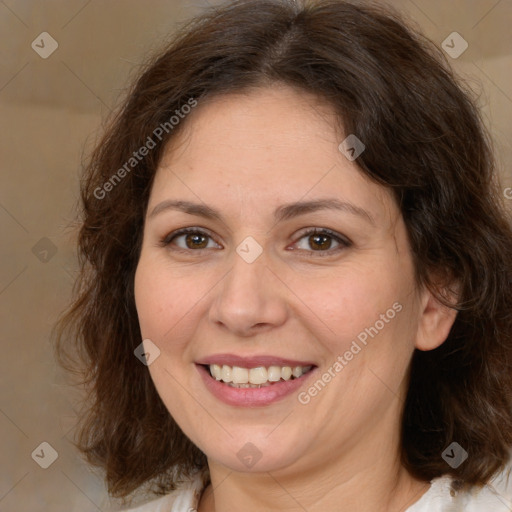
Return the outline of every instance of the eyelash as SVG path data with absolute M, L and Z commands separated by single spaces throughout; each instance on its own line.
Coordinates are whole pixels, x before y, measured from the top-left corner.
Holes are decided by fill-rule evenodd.
M 314 235 L 325 235 L 333 239 L 341 245 L 337 248 L 317 251 L 313 250 L 299 249 L 299 251 L 307 251 L 311 257 L 322 257 L 331 256 L 336 253 L 351 246 L 353 244 L 349 240 L 342 237 L 333 231 L 325 228 L 314 228 L 301 234 L 296 243 L 304 238 Z M 161 247 L 166 247 L 170 246 L 173 240 L 181 235 L 192 234 L 196 234 L 207 237 L 213 240 L 213 237 L 206 231 L 196 228 L 183 228 L 172 233 L 163 238 L 160 243 Z M 177 247 L 171 250 L 184 253 L 201 252 L 208 249 L 185 249 Z

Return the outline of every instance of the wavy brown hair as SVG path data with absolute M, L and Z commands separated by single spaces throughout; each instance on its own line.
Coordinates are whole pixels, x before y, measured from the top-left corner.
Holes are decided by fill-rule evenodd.
M 317 96 L 332 106 L 345 133 L 356 134 L 367 147 L 357 161 L 361 172 L 393 192 L 407 226 L 418 286 L 426 286 L 444 303 L 459 310 L 447 340 L 436 350 L 414 353 L 402 423 L 402 462 L 413 475 L 427 481 L 445 474 L 453 475 L 460 486 L 485 483 L 507 462 L 512 441 L 512 233 L 500 190 L 490 142 L 471 93 L 458 82 L 439 49 L 405 24 L 397 14 L 379 6 L 334 0 L 318 1 L 255 0 L 230 3 L 208 11 L 185 25 L 165 50 L 149 60 L 108 125 L 104 136 L 90 157 L 83 176 L 78 251 L 81 272 L 72 304 L 59 323 L 56 352 L 61 363 L 77 372 L 90 394 L 75 443 L 91 463 L 104 468 L 110 493 L 124 497 L 146 483 L 156 492 L 172 491 L 181 476 L 206 466 L 206 457 L 181 431 L 162 403 L 146 368 L 133 354 L 141 339 L 134 299 L 134 276 L 140 254 L 144 220 L 153 178 L 166 143 L 178 133 L 187 120 L 170 130 L 143 159 L 106 193 L 98 192 L 163 123 L 193 98 L 200 103 L 204 98 L 282 83 Z M 469 451 L 469 458 L 457 468 L 451 468 L 440 455 L 453 440 Z M 446 292 L 450 283 L 457 286 L 458 303 L 449 303 Z M 438 276 L 446 277 L 442 287 Z

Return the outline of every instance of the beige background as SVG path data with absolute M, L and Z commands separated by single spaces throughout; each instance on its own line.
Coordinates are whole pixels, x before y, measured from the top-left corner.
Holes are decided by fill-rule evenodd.
M 115 104 L 126 82 L 146 53 L 160 44 L 177 25 L 207 3 L 200 1 L 74 0 L 70 1 L 0 0 L 1 67 L 0 72 L 0 181 L 0 224 L 2 231 L 0 283 L 0 315 L 2 356 L 0 360 L 0 512 L 46 511 L 59 512 L 117 510 L 116 503 L 109 500 L 100 477 L 87 468 L 70 443 L 75 412 L 72 393 L 53 362 L 49 339 L 52 323 L 68 301 L 76 265 L 72 230 L 68 227 L 73 218 L 78 192 L 78 176 L 82 154 L 86 154 L 101 126 L 101 119 Z M 457 70 L 480 95 L 480 103 L 495 139 L 504 189 L 512 185 L 511 161 L 512 117 L 512 0 L 390 0 L 391 4 L 405 12 L 438 45 L 453 31 L 460 33 L 470 46 L 457 60 L 450 59 Z M 42 59 L 31 47 L 32 41 L 45 30 L 58 42 L 59 48 L 48 59 Z M 58 457 L 48 469 L 41 469 L 30 455 L 43 442 L 48 442 L 58 453 Z

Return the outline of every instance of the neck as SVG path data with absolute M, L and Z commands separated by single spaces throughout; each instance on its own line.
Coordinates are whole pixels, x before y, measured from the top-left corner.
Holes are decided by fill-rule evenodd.
M 234 512 L 239 510 L 276 512 L 284 510 L 288 512 L 323 512 L 327 511 L 348 512 L 366 512 L 371 509 L 386 512 L 404 512 L 428 490 L 429 484 L 412 477 L 402 466 L 398 454 L 399 438 L 385 444 L 382 439 L 388 437 L 390 432 L 381 432 L 370 440 L 366 439 L 364 452 L 357 448 L 362 444 L 358 443 L 338 457 L 323 457 L 322 463 L 313 464 L 298 462 L 292 467 L 264 473 L 246 473 L 236 472 L 209 459 L 211 483 L 203 494 L 197 512 Z

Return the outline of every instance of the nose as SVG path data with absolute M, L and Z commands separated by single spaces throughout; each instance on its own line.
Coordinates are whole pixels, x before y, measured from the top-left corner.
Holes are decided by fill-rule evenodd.
M 236 253 L 234 257 L 234 263 L 231 269 L 216 288 L 217 292 L 210 309 L 209 317 L 210 321 L 240 337 L 248 337 L 281 326 L 286 320 L 288 313 L 286 298 L 287 288 L 277 277 L 268 265 L 268 261 L 264 253 L 252 263 L 247 262 Z

